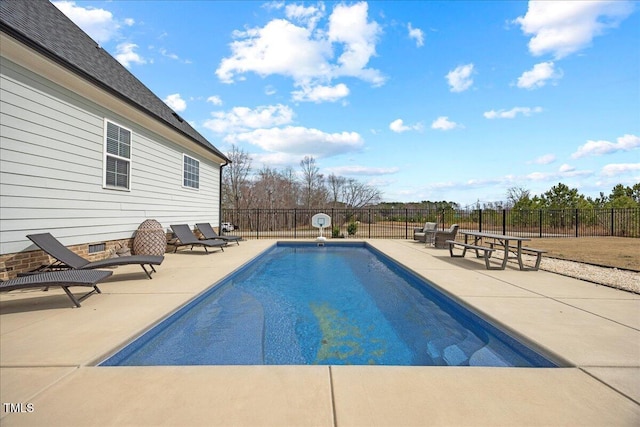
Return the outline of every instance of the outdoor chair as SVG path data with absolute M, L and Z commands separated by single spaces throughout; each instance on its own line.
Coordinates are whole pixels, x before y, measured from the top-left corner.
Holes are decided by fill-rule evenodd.
M 207 248 L 217 248 L 224 252 L 223 247 L 227 245 L 226 241 L 218 239 L 214 240 L 215 239 L 200 240 L 192 231 L 187 224 L 181 224 L 170 226 L 177 240 L 170 243 L 175 246 L 174 254 L 176 252 L 179 246 L 191 246 L 191 251 L 194 246 L 202 246 L 207 254 L 209 253 Z
M 61 270 L 30 274 L 25 275 L 4 281 L 0 281 L 0 292 L 7 292 L 17 290 L 36 288 L 42 288 L 46 291 L 49 287 L 56 286 L 61 287 L 77 308 L 80 307 L 80 302 L 95 292 L 102 293 L 96 284 L 112 275 L 113 271 L 93 270 Z M 72 294 L 68 288 L 72 286 L 78 286 L 91 287 L 94 289 L 78 298 Z
M 89 269 L 106 268 L 123 265 L 131 265 L 136 264 L 140 265 L 150 280 L 152 272 L 156 272 L 154 265 L 159 265 L 164 261 L 164 256 L 140 255 L 125 256 L 105 259 L 91 262 L 75 253 L 63 245 L 62 243 L 49 233 L 43 233 L 41 234 L 32 234 L 26 236 L 37 246 L 56 260 L 55 262 L 49 265 L 41 267 L 38 271 L 46 271 L 66 269 L 81 270 Z M 145 265 L 149 266 L 152 271 L 148 271 Z
M 434 237 L 435 248 L 443 249 L 448 247 L 446 241 L 449 240 L 455 240 L 459 228 L 459 224 L 453 224 L 448 230 L 444 231 L 436 231 Z
M 236 242 L 239 246 L 239 242 L 242 238 L 238 236 L 218 235 L 213 228 L 210 223 L 197 223 L 196 227 L 204 237 L 205 240 L 211 239 L 215 240 L 216 239 L 222 240 L 228 242 Z
M 434 234 L 437 229 L 437 223 L 433 222 L 426 222 L 423 228 L 414 228 L 414 240 L 424 243 L 429 244 L 433 243 L 433 238 Z

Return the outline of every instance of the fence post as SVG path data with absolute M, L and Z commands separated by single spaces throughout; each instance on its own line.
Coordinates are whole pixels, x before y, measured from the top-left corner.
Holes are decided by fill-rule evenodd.
M 575 237 L 579 237 L 579 226 L 578 221 L 579 215 L 579 211 L 576 207 L 575 212 Z
M 506 211 L 504 208 L 502 211 L 502 234 L 505 235 L 506 235 Z
M 614 208 L 611 208 L 611 221 L 610 232 L 610 236 L 614 236 L 615 229 L 614 228 L 614 218 L 615 220 Z
M 478 228 L 479 232 L 482 232 L 482 209 L 479 209 L 479 215 L 478 219 L 479 223 L 479 227 Z
M 297 210 L 298 209 L 294 208 L 294 238 L 297 238 Z
M 370 240 L 371 236 L 371 209 L 368 209 L 368 237 Z
M 408 239 L 408 208 L 405 208 L 405 239 Z
M 259 239 L 259 235 L 260 219 L 260 210 L 258 207 L 256 210 L 256 239 Z
M 543 218 L 542 209 L 539 209 L 539 237 L 542 238 L 542 222 Z

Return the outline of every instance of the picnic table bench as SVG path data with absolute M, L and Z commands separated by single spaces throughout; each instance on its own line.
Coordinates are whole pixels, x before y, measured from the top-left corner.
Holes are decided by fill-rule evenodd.
M 453 240 L 448 240 L 444 243 L 448 244 L 450 255 L 452 257 L 464 257 L 466 253 L 467 249 L 475 250 L 477 258 L 482 256 L 477 252 L 483 251 L 482 257 L 484 258 L 486 267 L 488 270 L 497 269 L 501 269 L 501 266 L 492 267 L 490 264 L 491 253 L 496 250 L 486 246 L 480 246 L 472 244 L 460 242 Z M 453 251 L 453 246 L 459 246 L 463 247 L 463 252 L 459 255 L 455 255 Z
M 547 251 L 522 246 L 522 242 L 531 240 L 530 238 L 524 237 L 505 235 L 482 232 L 465 231 L 460 233 L 465 236 L 464 243 L 455 241 L 448 242 L 451 256 L 454 257 L 452 250 L 452 246 L 460 246 L 464 248 L 462 256 L 466 254 L 466 249 L 472 249 L 476 251 L 476 256 L 480 257 L 479 252 L 480 250 L 484 251 L 484 256 L 487 269 L 505 269 L 509 258 L 513 258 L 517 259 L 520 270 L 525 271 L 534 271 L 539 269 L 542 254 Z M 496 247 L 503 251 L 504 255 L 500 266 L 496 268 L 489 265 L 489 258 Z M 536 261 L 534 267 L 528 267 L 524 265 L 522 258 L 522 253 L 530 253 L 536 255 Z M 487 246 L 482 246 L 482 243 L 485 239 L 490 241 Z M 473 237 L 473 243 L 469 242 L 469 237 Z M 510 242 L 516 242 L 515 246 L 511 245 Z M 491 250 L 483 249 L 487 248 Z

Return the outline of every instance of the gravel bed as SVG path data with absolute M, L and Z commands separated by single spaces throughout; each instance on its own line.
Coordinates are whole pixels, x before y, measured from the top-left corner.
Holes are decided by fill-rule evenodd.
M 577 262 L 543 257 L 540 266 L 541 270 L 552 272 L 623 290 L 635 293 L 640 294 L 640 272 L 598 266 Z M 533 265 L 536 257 L 524 255 L 523 260 L 528 265 Z

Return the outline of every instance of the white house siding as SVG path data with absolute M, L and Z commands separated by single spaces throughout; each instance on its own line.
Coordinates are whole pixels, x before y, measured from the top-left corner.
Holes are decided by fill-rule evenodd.
M 174 223 L 219 222 L 219 164 L 131 121 L 124 117 L 47 80 L 3 57 L 0 67 L 0 254 L 14 253 L 35 248 L 25 236 L 31 233 L 50 232 L 66 245 L 70 245 L 130 238 L 141 222 L 151 218 L 158 220 L 165 228 Z M 131 154 L 131 191 L 103 189 L 103 145 L 105 118 L 132 131 Z M 200 161 L 200 190 L 182 188 L 182 172 L 183 152 Z

